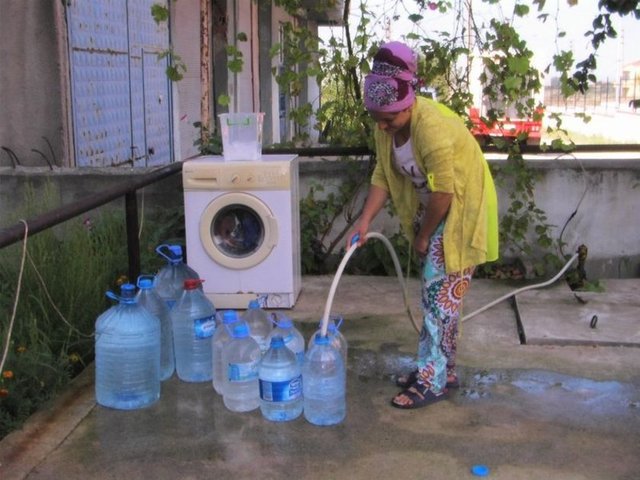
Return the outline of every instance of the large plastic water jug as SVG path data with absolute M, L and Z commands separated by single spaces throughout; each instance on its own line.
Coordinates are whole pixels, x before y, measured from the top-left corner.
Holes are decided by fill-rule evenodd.
M 264 354 L 269 347 L 268 337 L 273 328 L 273 324 L 269 316 L 268 312 L 261 308 L 259 303 L 256 299 L 249 302 L 248 308 L 242 316 L 243 321 L 249 326 L 251 336 L 259 345 L 262 353 Z
M 260 410 L 265 418 L 272 421 L 288 421 L 299 417 L 303 410 L 302 381 L 301 368 L 294 353 L 286 347 L 281 336 L 277 335 L 271 338 L 270 347 L 262 358 L 258 371 L 260 398 Z
M 332 346 L 340 352 L 346 365 L 347 361 L 348 345 L 347 341 L 343 334 L 339 330 L 343 322 L 343 318 L 340 316 L 333 315 L 329 317 L 327 325 L 327 335 Z M 320 328 L 310 337 L 308 345 L 308 350 L 312 347 L 316 334 L 321 333 L 322 322 L 320 322 Z
M 138 304 L 145 308 L 160 320 L 161 330 L 161 358 L 160 377 L 161 381 L 167 380 L 172 376 L 175 369 L 175 362 L 173 338 L 172 325 L 168 307 L 166 303 L 157 293 L 153 285 L 154 280 L 152 276 L 147 276 L 141 275 L 138 279 L 138 283 L 139 290 L 137 297 Z
M 232 330 L 234 325 L 239 319 L 236 311 L 232 310 L 225 310 L 222 314 L 222 316 L 218 315 L 219 321 L 212 339 L 213 388 L 218 394 L 222 394 L 227 373 L 227 366 L 223 361 L 223 354 L 224 348 L 230 341 L 232 337 Z
M 261 354 L 257 342 L 250 336 L 248 326 L 242 322 L 234 324 L 231 341 L 224 347 L 223 360 L 227 366 L 227 377 L 223 387 L 223 403 L 230 411 L 241 412 L 251 411 L 258 408 L 260 404 L 258 377 L 258 370 Z
M 288 348 L 295 353 L 299 364 L 301 367 L 304 361 L 305 349 L 305 342 L 304 338 L 294 325 L 292 319 L 279 312 L 271 314 L 274 318 L 275 328 L 272 329 L 268 337 L 269 344 L 274 336 L 278 335 L 282 337 L 287 348 Z
M 183 261 L 183 253 L 181 245 L 163 245 L 156 247 L 156 252 L 168 261 L 157 273 L 155 279 L 155 287 L 158 294 L 167 304 L 171 310 L 182 294 L 184 281 L 188 279 L 198 279 L 200 275 Z
M 102 313 L 96 320 L 95 345 L 95 384 L 96 400 L 98 404 L 108 407 L 127 410 L 145 407 L 157 401 L 160 396 L 160 348 L 161 329 L 159 319 L 137 303 L 134 285 L 128 283 L 121 286 L 120 296 L 108 291 L 107 296 L 120 302 Z
M 346 369 L 340 353 L 331 344 L 328 336 L 315 335 L 313 345 L 306 354 L 302 372 L 303 378 L 304 416 L 310 423 L 321 426 L 339 424 L 346 416 Z
M 178 302 L 170 312 L 173 328 L 176 365 L 176 371 L 179 378 L 184 381 L 191 382 L 211 381 L 213 376 L 212 367 L 212 337 L 216 328 L 215 316 L 216 312 L 213 304 L 203 293 L 199 288 L 202 282 L 198 279 L 186 279 L 184 283 L 184 291 Z

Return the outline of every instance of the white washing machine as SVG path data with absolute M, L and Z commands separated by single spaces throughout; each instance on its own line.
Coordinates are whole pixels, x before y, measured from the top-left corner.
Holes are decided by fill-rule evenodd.
M 183 178 L 187 258 L 188 264 L 197 271 L 203 280 L 203 289 L 216 308 L 245 309 L 251 300 L 257 299 L 264 308 L 290 308 L 294 306 L 301 288 L 300 235 L 298 180 L 298 161 L 296 155 L 263 155 L 261 161 L 243 161 L 225 162 L 223 156 L 201 156 L 184 162 L 182 174 Z

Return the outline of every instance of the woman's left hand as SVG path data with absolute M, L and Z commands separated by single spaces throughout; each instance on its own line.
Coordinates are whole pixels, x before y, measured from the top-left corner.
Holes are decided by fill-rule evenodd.
M 419 235 L 414 238 L 414 249 L 419 257 L 424 257 L 427 253 L 429 245 L 429 239 Z

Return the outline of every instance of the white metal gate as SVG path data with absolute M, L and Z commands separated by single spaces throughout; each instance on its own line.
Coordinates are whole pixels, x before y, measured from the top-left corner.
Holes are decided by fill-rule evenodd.
M 173 143 L 170 81 L 165 73 L 167 59 L 157 60 L 157 53 L 169 47 L 169 23 L 156 24 L 151 15 L 151 7 L 154 3 L 167 4 L 162 0 L 68 0 L 67 18 L 70 55 L 71 93 L 76 166 L 113 166 L 132 162 L 134 166 L 148 166 L 168 164 L 173 161 Z

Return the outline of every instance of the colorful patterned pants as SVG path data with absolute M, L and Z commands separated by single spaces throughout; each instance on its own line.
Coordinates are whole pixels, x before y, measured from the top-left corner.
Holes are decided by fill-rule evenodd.
M 443 239 L 444 221 L 438 227 L 431 238 L 427 254 L 424 259 L 422 267 L 422 300 L 423 322 L 418 344 L 417 358 L 418 376 L 417 381 L 426 386 L 436 394 L 441 392 L 445 387 L 448 375 L 455 375 L 458 328 L 462 299 L 469 286 L 474 266 L 453 274 L 445 274 Z

